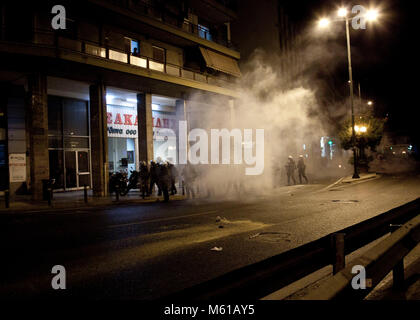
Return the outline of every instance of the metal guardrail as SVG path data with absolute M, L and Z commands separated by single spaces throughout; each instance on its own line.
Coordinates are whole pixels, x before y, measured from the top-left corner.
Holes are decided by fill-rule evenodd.
M 405 223 L 419 214 L 420 206 L 420 198 L 413 201 L 355 225 L 325 236 L 319 239 L 262 261 L 230 272 L 219 277 L 183 290 L 163 299 L 178 300 L 241 299 L 260 299 L 322 268 L 332 264 L 338 266 L 343 255 L 336 251 L 342 249 L 344 254 L 348 254 L 389 233 L 389 224 L 400 224 Z M 338 234 L 344 234 L 345 247 L 336 244 L 340 243 Z
M 372 248 L 353 261 L 344 269 L 335 275 L 329 278 L 315 290 L 311 292 L 302 299 L 307 300 L 321 300 L 344 299 L 349 300 L 362 299 L 368 295 L 382 280 L 392 269 L 393 273 L 394 288 L 403 288 L 404 282 L 404 264 L 403 259 L 420 241 L 420 215 L 411 220 L 391 234 L 391 236 L 383 240 Z M 352 281 L 355 276 L 353 269 L 354 266 L 361 266 L 365 269 L 366 283 L 369 279 L 369 286 L 362 290 L 355 290 L 352 286 Z

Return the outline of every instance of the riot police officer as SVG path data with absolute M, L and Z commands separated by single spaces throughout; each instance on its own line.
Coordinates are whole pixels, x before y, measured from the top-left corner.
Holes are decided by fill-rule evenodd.
M 150 195 L 149 190 L 148 184 L 149 180 L 149 170 L 146 161 L 142 161 L 140 164 L 140 171 L 139 175 L 140 179 L 140 192 L 142 197 L 148 196 Z
M 161 195 L 161 190 L 159 184 L 159 166 L 155 161 L 151 160 L 150 163 L 150 174 L 149 172 L 150 177 L 150 181 L 149 194 L 153 194 L 153 190 L 155 183 L 158 188 L 158 195 Z
M 293 180 L 293 183 L 296 184 L 296 180 L 294 174 L 296 167 L 295 161 L 294 161 L 292 156 L 290 156 L 289 155 L 288 160 L 285 166 L 287 175 L 288 183 L 289 187 L 291 184 L 291 180 Z
M 171 182 L 171 178 L 169 173 L 168 164 L 169 163 L 163 163 L 159 165 L 158 182 L 159 187 L 164 197 L 164 201 L 167 202 L 169 201 L 169 190 Z
M 168 161 L 167 162 L 168 169 L 170 180 L 170 189 L 171 195 L 175 195 L 177 192 L 176 185 L 175 187 L 176 180 L 178 176 L 178 171 L 174 164 L 173 164 Z
M 307 184 L 308 184 L 308 180 L 305 173 L 306 168 L 306 164 L 305 166 L 303 155 L 300 155 L 299 158 L 297 166 L 298 170 L 300 184 L 302 184 L 302 176 L 305 179 L 306 183 Z

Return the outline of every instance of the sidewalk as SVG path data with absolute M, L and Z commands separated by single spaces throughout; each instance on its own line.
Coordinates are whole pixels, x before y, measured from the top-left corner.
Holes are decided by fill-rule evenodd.
M 363 173 L 359 174 L 360 178 L 358 179 L 353 179 L 351 175 L 350 176 L 342 177 L 332 184 L 322 189 L 321 192 L 324 191 L 337 187 L 339 187 L 343 185 L 354 184 L 360 183 L 369 180 L 380 178 L 381 176 L 380 174 L 372 173 Z
M 375 173 L 363 173 L 359 174 L 360 178 L 358 179 L 353 179 L 352 176 L 348 176 L 342 179 L 341 183 L 352 183 L 356 182 L 363 181 L 379 177 L 381 176 Z
M 115 205 L 151 203 L 152 202 L 163 201 L 163 196 L 153 196 L 142 199 L 140 192 L 137 190 L 132 190 L 125 196 L 120 196 L 118 202 L 115 195 L 115 194 L 105 197 L 93 197 L 92 190 L 88 190 L 87 204 L 84 200 L 84 193 L 83 189 L 78 191 L 64 192 L 57 192 L 53 194 L 51 206 L 49 206 L 47 201 L 32 201 L 30 195 L 20 196 L 16 195 L 10 199 L 10 207 L 6 210 L 4 196 L 0 197 L 0 213 L 24 212 L 39 211 L 57 211 L 57 209 L 87 208 L 94 207 L 101 207 Z M 179 194 L 170 197 L 170 201 L 177 200 L 183 200 L 187 198 Z
M 392 273 L 389 273 L 367 297 L 366 300 L 420 300 L 420 244 L 418 244 L 404 259 L 405 286 L 401 289 L 393 289 L 393 280 Z
M 375 301 L 382 300 L 420 300 L 420 243 L 404 258 L 405 287 L 401 289 L 393 289 L 393 282 L 392 271 L 365 297 L 365 300 L 371 300 Z M 303 300 L 309 293 L 318 289 L 320 285 L 332 276 L 332 266 L 329 265 L 277 291 L 267 296 L 262 300 Z M 389 235 L 386 235 L 357 250 L 346 257 L 346 264 L 350 262 L 380 242 Z

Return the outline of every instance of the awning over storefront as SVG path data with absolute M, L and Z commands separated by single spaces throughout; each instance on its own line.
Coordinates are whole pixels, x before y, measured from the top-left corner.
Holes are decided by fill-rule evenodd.
M 202 47 L 199 48 L 203 56 L 206 63 L 207 67 L 238 77 L 242 75 L 241 74 L 237 61 L 234 59 Z

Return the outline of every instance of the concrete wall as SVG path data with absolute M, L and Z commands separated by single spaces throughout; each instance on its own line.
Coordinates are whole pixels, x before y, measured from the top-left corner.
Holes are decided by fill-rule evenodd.
M 26 138 L 25 101 L 24 96 L 20 97 L 9 97 L 8 102 L 8 154 L 26 154 Z M 22 182 L 12 182 L 9 189 L 10 191 L 10 195 L 14 195 L 16 191 L 22 184 Z M 29 176 L 29 171 L 25 179 L 28 180 Z
M 29 76 L 28 80 L 30 100 L 27 105 L 29 138 L 31 181 L 31 192 L 34 200 L 42 200 L 42 180 L 49 179 L 49 165 L 48 142 L 48 124 L 47 101 L 47 83 L 46 76 L 40 73 L 36 73 Z

